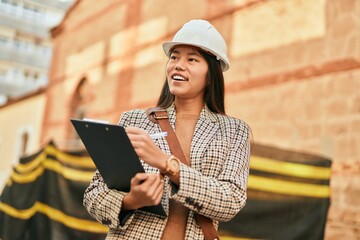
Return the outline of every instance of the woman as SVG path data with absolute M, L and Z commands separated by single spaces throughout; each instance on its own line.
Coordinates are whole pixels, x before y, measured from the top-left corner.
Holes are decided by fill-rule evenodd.
M 157 105 L 165 108 L 185 156 L 190 166 L 179 162 L 176 156 L 172 156 L 165 138 L 153 139 L 148 134 L 162 131 L 158 125 L 150 121 L 144 110 L 135 110 L 123 113 L 119 124 L 125 127 L 130 140 L 136 152 L 143 163 L 146 173 L 139 173 L 132 178 L 130 192 L 121 192 L 107 187 L 100 174 L 96 172 L 84 196 L 84 205 L 92 216 L 110 228 L 107 239 L 204 239 L 203 233 L 194 214 L 195 212 L 212 219 L 216 229 L 219 221 L 230 221 L 246 203 L 246 189 L 249 167 L 250 145 L 250 131 L 248 125 L 241 120 L 225 115 L 224 104 L 224 85 L 223 72 L 229 68 L 226 43 L 220 34 L 207 20 L 192 20 L 184 25 L 177 33 L 171 42 L 163 43 L 164 52 L 169 58 L 166 68 L 166 79 Z M 143 206 L 158 205 L 161 201 L 169 217 L 163 217 L 140 210 Z

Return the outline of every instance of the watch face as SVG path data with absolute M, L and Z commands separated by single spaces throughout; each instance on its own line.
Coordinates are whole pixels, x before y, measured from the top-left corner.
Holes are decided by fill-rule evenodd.
M 170 159 L 169 163 L 169 167 L 171 171 L 176 173 L 177 172 L 179 171 L 180 167 L 179 161 L 177 159 L 173 158 L 171 159 Z

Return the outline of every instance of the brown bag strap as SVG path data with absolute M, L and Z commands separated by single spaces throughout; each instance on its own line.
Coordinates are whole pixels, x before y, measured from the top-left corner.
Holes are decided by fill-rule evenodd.
M 155 107 L 157 108 L 150 108 L 147 110 L 147 114 L 150 120 L 155 123 L 158 123 L 162 131 L 169 134 L 165 137 L 168 143 L 170 148 L 173 155 L 180 159 L 181 162 L 189 166 L 190 164 L 186 159 L 182 150 L 180 144 L 170 123 L 168 115 L 166 109 Z M 204 240 L 220 240 L 220 239 L 211 219 L 196 213 L 196 218 L 201 228 L 204 235 Z
M 180 161 L 187 165 L 189 165 L 180 146 L 180 144 L 170 123 L 169 120 L 168 116 L 167 111 L 161 108 L 151 108 L 147 110 L 147 112 L 149 119 L 155 123 L 158 123 L 160 127 L 163 132 L 167 132 L 167 136 L 165 137 L 167 141 L 173 155 L 180 159 Z

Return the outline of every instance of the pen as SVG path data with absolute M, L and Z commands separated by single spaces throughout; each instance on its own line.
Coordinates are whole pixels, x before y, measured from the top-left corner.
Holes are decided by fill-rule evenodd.
M 162 138 L 160 137 L 165 137 L 169 134 L 166 132 L 160 132 L 158 133 L 150 134 L 150 137 L 153 139 Z

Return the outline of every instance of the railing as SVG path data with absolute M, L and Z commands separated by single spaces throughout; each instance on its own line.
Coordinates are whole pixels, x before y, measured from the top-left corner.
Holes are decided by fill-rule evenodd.
M 6 95 L 12 97 L 17 97 L 44 87 L 47 85 L 48 81 L 48 77 L 45 75 L 39 75 L 39 77 L 29 76 L 25 76 L 23 72 L 20 70 L 12 69 L 4 76 L 5 75 L 0 75 L 0 94 Z
M 17 17 L 19 18 L 23 18 L 29 21 L 37 22 L 40 23 L 41 21 L 42 18 L 43 20 L 46 14 L 42 12 L 40 12 L 30 9 L 26 9 L 23 7 L 18 6 L 16 5 L 0 2 L 0 8 L 2 13 Z
M 24 5 L 17 5 L 16 3 L 12 4 L 8 3 L 0 2 L 0 24 L 16 29 L 27 32 L 32 33 L 40 37 L 49 37 L 49 29 L 59 23 L 62 18 L 64 13 L 59 11 L 52 11 L 46 12 L 42 10 L 38 9 L 32 9 Z
M 47 1 L 41 0 L 31 0 L 31 2 L 34 2 L 41 5 L 45 5 L 50 7 L 54 9 L 58 9 L 64 11 L 68 10 L 71 5 L 72 5 L 74 1 L 72 0 L 60 0 L 62 1 L 56 0 L 45 0 Z
M 37 67 L 45 70 L 49 68 L 52 55 L 52 50 L 50 46 L 45 46 L 35 45 L 27 42 L 16 40 L 9 39 L 5 38 L 0 38 L 0 59 L 7 61 L 11 61 L 20 63 L 31 66 Z

